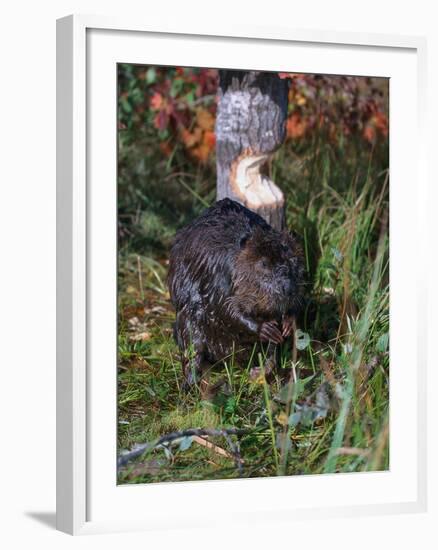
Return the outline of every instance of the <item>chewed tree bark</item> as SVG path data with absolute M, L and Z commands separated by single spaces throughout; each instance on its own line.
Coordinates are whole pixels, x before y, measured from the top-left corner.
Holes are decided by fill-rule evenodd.
M 260 215 L 275 228 L 280 229 L 284 226 L 284 197 L 282 191 L 264 172 L 264 167 L 272 154 L 285 140 L 288 99 L 288 79 L 280 79 L 277 73 L 249 71 L 220 70 L 219 97 L 216 124 L 217 182 L 217 200 L 228 197 L 239 202 Z

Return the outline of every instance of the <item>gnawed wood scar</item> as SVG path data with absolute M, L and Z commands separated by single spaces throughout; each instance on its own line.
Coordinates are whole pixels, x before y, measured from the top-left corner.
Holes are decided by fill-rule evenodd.
M 260 208 L 268 208 L 271 206 L 278 208 L 282 208 L 284 203 L 284 195 L 278 186 L 265 174 L 261 171 L 263 167 L 270 158 L 270 154 L 254 154 L 247 148 L 238 158 L 234 160 L 231 166 L 230 177 L 230 183 L 232 191 L 240 202 L 250 209 L 257 211 Z

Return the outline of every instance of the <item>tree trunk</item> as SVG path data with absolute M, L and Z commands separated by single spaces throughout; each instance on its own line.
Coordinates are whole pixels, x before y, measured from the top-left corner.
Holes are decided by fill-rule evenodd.
M 245 71 L 219 70 L 219 98 L 216 123 L 217 185 L 217 200 L 228 197 L 239 202 L 260 215 L 275 228 L 280 229 L 284 226 L 284 197 L 282 192 L 269 178 L 263 170 L 272 154 L 285 140 L 288 99 L 288 80 L 279 78 L 277 73 Z

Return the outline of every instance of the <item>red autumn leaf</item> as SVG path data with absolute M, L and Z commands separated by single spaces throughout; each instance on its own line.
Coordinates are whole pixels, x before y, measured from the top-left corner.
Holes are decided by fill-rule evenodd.
M 368 123 L 365 127 L 363 131 L 363 136 L 368 142 L 373 143 L 375 140 L 376 134 L 375 129 L 372 124 Z
M 385 114 L 379 111 L 374 115 L 374 120 L 376 128 L 380 131 L 383 136 L 387 137 L 388 133 L 388 120 Z
M 293 139 L 297 139 L 303 136 L 307 129 L 307 124 L 306 120 L 301 118 L 301 115 L 297 113 L 293 113 L 287 121 L 287 135 Z
M 214 132 L 212 131 L 205 131 L 204 134 L 203 138 L 203 142 L 211 148 L 211 149 L 214 148 L 216 141 L 216 137 Z
M 161 94 L 157 92 L 151 97 L 150 102 L 151 108 L 154 110 L 159 110 L 161 107 L 163 103 L 163 98 Z

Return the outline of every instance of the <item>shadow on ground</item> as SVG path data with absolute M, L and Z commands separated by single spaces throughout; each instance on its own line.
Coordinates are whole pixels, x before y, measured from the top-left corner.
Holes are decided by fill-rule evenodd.
M 56 529 L 56 512 L 25 512 L 25 515 L 30 518 L 52 529 Z

